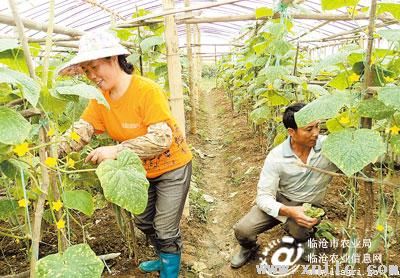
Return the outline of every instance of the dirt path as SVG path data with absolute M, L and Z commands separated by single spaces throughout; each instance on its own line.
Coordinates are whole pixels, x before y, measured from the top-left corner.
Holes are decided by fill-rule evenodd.
M 185 273 L 183 277 L 255 277 L 258 258 L 238 270 L 230 269 L 230 258 L 237 246 L 232 227 L 237 220 L 248 210 L 255 195 L 256 180 L 259 171 L 252 171 L 259 166 L 259 157 L 254 157 L 249 150 L 242 150 L 252 144 L 246 141 L 255 139 L 248 136 L 251 132 L 246 124 L 242 122 L 246 117 L 235 117 L 230 110 L 229 99 L 220 92 L 212 90 L 202 94 L 200 106 L 199 133 L 202 139 L 193 144 L 200 170 L 202 174 L 199 186 L 206 196 L 203 195 L 210 204 L 210 209 L 206 223 L 200 223 L 194 226 L 189 224 L 185 233 L 184 261 L 192 273 Z M 235 140 L 241 138 L 240 142 Z

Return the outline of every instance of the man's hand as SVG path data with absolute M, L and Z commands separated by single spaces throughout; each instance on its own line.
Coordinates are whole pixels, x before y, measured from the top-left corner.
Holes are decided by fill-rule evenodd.
M 282 206 L 280 210 L 283 216 L 284 215 L 289 217 L 295 220 L 295 222 L 299 225 L 307 228 L 310 229 L 315 225 L 318 223 L 318 219 L 309 217 L 308 216 L 304 214 L 304 207 L 300 206 Z
M 90 161 L 93 163 L 98 164 L 107 159 L 115 159 L 117 156 L 119 150 L 118 146 L 104 146 L 95 149 L 89 153 L 85 160 L 86 163 Z

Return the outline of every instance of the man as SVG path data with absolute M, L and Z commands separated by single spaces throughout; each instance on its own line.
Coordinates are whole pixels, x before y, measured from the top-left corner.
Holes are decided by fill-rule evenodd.
M 320 135 L 319 120 L 298 128 L 294 118 L 295 113 L 306 105 L 299 103 L 287 107 L 283 115 L 283 123 L 288 132 L 289 136 L 283 143 L 273 149 L 266 158 L 260 177 L 257 190 L 256 203 L 246 215 L 235 224 L 234 229 L 235 235 L 240 245 L 240 251 L 231 258 L 231 265 L 234 269 L 244 265 L 257 250 L 259 246 L 256 242 L 258 234 L 268 230 L 282 222 L 286 231 L 298 242 L 306 242 L 312 235 L 312 227 L 318 223 L 318 219 L 305 216 L 302 204 L 306 202 L 317 206 L 323 200 L 328 184 L 331 180 L 331 176 L 302 167 L 302 163 L 318 168 L 334 171 L 338 168 L 321 154 L 321 144 L 325 137 Z

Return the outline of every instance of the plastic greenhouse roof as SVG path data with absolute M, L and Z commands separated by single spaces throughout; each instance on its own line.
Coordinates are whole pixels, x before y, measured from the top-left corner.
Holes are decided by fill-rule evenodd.
M 88 31 L 99 28 L 105 28 L 110 25 L 113 19 L 118 23 L 131 19 L 131 15 L 138 9 L 145 9 L 155 13 L 163 11 L 162 0 L 85 0 L 55 0 L 55 24 L 77 29 L 83 31 Z M 319 47 L 324 44 L 316 41 L 359 28 L 367 26 L 368 20 L 335 21 L 300 19 L 294 19 L 293 32 L 289 35 L 289 39 L 305 41 L 308 47 Z M 200 52 L 209 57 L 213 56 L 216 48 L 218 55 L 229 52 L 231 47 L 220 44 L 240 43 L 238 36 L 246 27 L 254 25 L 254 21 L 234 21 L 232 22 L 225 22 L 203 23 L 199 24 L 202 44 L 215 44 L 219 46 L 203 45 Z M 230 4 L 194 11 L 193 14 L 200 17 L 216 17 L 254 14 L 255 8 L 262 7 L 276 8 L 279 1 L 269 0 L 244 0 Z M 39 0 L 16 0 L 21 17 L 44 23 L 48 21 L 49 7 L 49 1 Z M 297 1 L 296 8 L 290 8 L 288 13 L 300 13 L 304 14 L 313 13 L 322 14 L 320 0 Z M 0 36 L 16 37 L 14 27 L 0 23 Z M 181 24 L 176 26 L 179 39 L 179 44 L 182 48 L 186 43 L 186 26 Z M 8 1 L 0 1 L 0 15 L 12 15 L 11 11 L 8 6 Z M 26 30 L 27 36 L 34 38 L 43 38 L 47 35 L 44 31 Z M 208 3 L 214 3 L 219 1 L 191 0 L 191 6 L 196 6 Z M 323 14 L 349 14 L 345 8 L 329 12 Z M 370 0 L 360 0 L 357 9 L 370 5 Z M 175 2 L 175 8 L 184 7 L 184 1 L 179 0 Z M 399 23 L 382 28 L 399 28 Z M 65 35 L 57 35 L 59 39 Z M 176 15 L 183 16 L 184 12 Z M 378 20 L 377 24 L 382 21 Z M 397 4 L 400 0 L 396 0 Z

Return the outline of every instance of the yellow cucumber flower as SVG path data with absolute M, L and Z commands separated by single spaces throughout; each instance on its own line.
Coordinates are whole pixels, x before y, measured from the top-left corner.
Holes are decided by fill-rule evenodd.
M 58 212 L 63 206 L 63 202 L 62 204 L 61 200 L 57 200 L 56 202 L 52 202 L 52 208 L 56 211 Z
M 71 132 L 69 137 L 73 140 L 77 142 L 80 142 L 81 137 L 80 137 L 79 133 L 78 135 L 75 131 L 73 131 Z
M 56 166 L 57 164 L 57 159 L 53 157 L 48 157 L 45 161 L 45 165 L 47 165 L 47 166 L 52 168 Z
M 65 228 L 65 221 L 62 219 L 60 219 L 60 220 L 56 222 L 57 229 L 60 229 L 58 230 Z
M 24 156 L 29 150 L 29 144 L 25 142 L 24 143 L 16 145 L 15 146 L 13 150 L 19 157 Z

